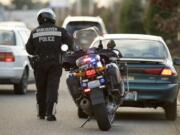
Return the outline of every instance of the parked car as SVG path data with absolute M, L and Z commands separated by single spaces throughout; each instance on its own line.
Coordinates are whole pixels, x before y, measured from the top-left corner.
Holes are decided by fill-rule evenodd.
M 25 45 L 28 39 L 30 32 L 30 30 L 24 25 L 14 22 L 13 24 L 12 21 L 10 26 L 8 21 L 6 24 L 0 24 L 0 84 L 13 84 L 14 86 L 14 93 L 17 94 L 25 94 L 27 91 L 27 87 L 28 83 L 30 83 L 34 82 L 34 78 L 31 66 L 30 66 L 28 58 L 28 55 L 25 49 Z
M 93 26 L 97 27 L 102 34 L 107 33 L 103 20 L 99 17 L 85 16 L 70 16 L 66 17 L 63 23 L 62 27 L 64 27 L 72 36 L 74 32 L 78 30 L 83 29 L 90 27 L 94 27 Z
M 5 9 L 1 4 L 0 6 L 0 22 L 3 21 L 7 20 L 7 16 L 5 10 Z
M 7 27 L 16 27 L 27 28 L 26 24 L 22 22 L 18 21 L 4 21 L 0 22 L 0 24 L 1 28 L 2 26 Z
M 116 44 L 116 48 L 121 52 L 123 56 L 120 60 L 122 62 L 127 62 L 128 68 L 129 92 L 126 96 L 122 106 L 131 107 L 152 107 L 154 108 L 159 107 L 163 107 L 165 111 L 165 115 L 168 120 L 175 120 L 177 116 L 177 96 L 179 91 L 178 78 L 177 73 L 174 67 L 173 63 L 179 66 L 180 62 L 179 59 L 172 60 L 169 50 L 166 44 L 162 38 L 157 36 L 146 35 L 136 34 L 108 34 L 101 37 L 96 38 L 94 42 L 92 43 L 91 47 L 98 47 L 101 39 L 104 48 L 105 48 L 109 40 L 114 40 Z M 126 88 L 127 90 L 127 85 Z

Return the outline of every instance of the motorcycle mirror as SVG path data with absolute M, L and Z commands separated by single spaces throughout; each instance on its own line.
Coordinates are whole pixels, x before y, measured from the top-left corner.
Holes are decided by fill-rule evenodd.
M 78 31 L 81 31 L 79 30 L 75 31 L 73 34 L 73 38 L 76 39 L 78 34 L 77 35 Z
M 65 52 L 69 49 L 68 45 L 64 44 L 61 46 L 61 50 Z
M 76 38 L 76 32 L 73 33 L 73 38 Z
M 101 41 L 100 39 L 98 47 L 99 49 L 103 49 L 102 39 Z

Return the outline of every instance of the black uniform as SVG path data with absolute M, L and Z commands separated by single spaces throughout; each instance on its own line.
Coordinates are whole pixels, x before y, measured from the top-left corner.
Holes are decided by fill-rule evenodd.
M 58 90 L 60 78 L 62 73 L 62 68 L 61 63 L 62 59 L 61 44 L 65 44 L 69 45 L 70 50 L 72 46 L 72 39 L 67 33 L 65 29 L 61 28 L 58 27 L 51 23 L 44 23 L 32 31 L 32 32 L 26 46 L 26 49 L 28 53 L 35 56 L 34 71 L 35 78 L 37 90 L 37 103 L 39 106 L 39 115 L 42 116 L 48 115 L 52 115 L 52 114 L 54 103 L 57 103 Z

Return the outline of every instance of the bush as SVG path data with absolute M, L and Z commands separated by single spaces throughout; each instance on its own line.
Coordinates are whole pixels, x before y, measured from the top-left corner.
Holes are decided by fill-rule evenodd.
M 178 12 L 178 8 L 180 5 L 180 1 L 178 0 L 167 0 L 169 1 L 161 0 L 150 0 L 149 3 L 148 7 L 146 11 L 144 24 L 145 28 L 145 31 L 150 34 L 159 35 L 163 37 L 164 39 L 173 41 L 176 40 L 177 36 L 177 28 L 180 27 L 179 24 L 180 16 Z

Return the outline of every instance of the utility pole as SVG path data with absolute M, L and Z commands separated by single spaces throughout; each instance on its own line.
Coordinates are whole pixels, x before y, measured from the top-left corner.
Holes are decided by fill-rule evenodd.
M 76 13 L 77 15 L 81 15 L 85 13 L 84 12 L 87 14 L 92 15 L 94 12 L 94 0 L 87 0 L 89 1 L 85 0 L 83 1 L 87 1 L 88 6 L 87 4 L 86 6 L 88 7 L 81 7 L 83 6 L 82 1 L 83 0 L 76 0 Z
M 94 1 L 93 0 L 89 0 L 89 15 L 92 15 L 94 12 Z
M 180 41 L 180 26 L 179 24 L 177 31 L 178 29 L 177 34 L 177 40 Z M 178 9 L 178 14 L 180 14 L 180 6 Z M 179 18 L 180 20 L 180 17 Z
M 76 10 L 76 14 L 79 15 L 81 15 L 82 11 L 82 4 L 81 0 L 77 0 Z

